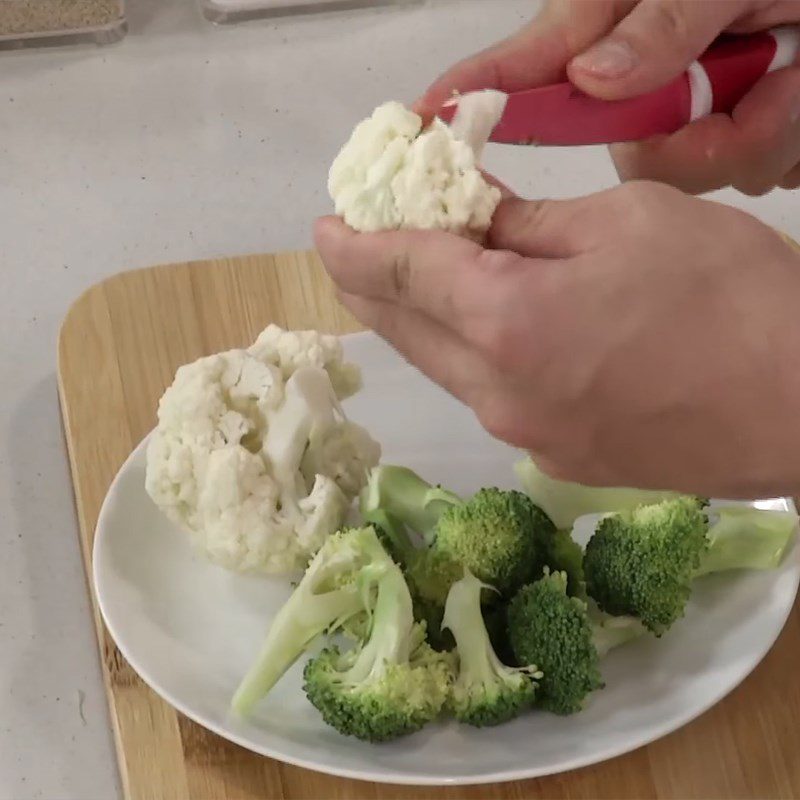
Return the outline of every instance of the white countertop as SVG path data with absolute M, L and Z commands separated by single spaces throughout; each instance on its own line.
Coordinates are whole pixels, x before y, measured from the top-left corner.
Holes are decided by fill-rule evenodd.
M 385 99 L 411 100 L 447 64 L 511 31 L 532 13 L 531 0 L 432 0 L 417 7 L 289 18 L 216 29 L 201 18 L 193 0 L 129 0 L 130 34 L 115 46 L 0 53 L 0 375 L 0 767 L 0 800 L 107 798 L 118 795 L 118 779 L 79 549 L 56 394 L 55 347 L 58 327 L 71 301 L 91 284 L 122 269 L 167 262 L 309 246 L 311 219 L 330 208 L 324 187 L 328 164 L 356 121 Z M 555 151 L 489 147 L 486 165 L 524 194 L 569 197 L 614 184 L 615 175 L 603 148 Z M 800 239 L 798 197 L 781 191 L 754 201 L 726 191 L 719 198 L 745 208 Z

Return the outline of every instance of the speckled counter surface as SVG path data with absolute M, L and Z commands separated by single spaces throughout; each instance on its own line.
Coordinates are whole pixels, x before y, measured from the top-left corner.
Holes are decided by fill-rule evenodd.
M 354 123 L 385 98 L 412 99 L 447 63 L 511 31 L 533 12 L 531 0 L 491 0 L 491 14 L 486 0 L 432 0 L 417 7 L 332 14 L 216 28 L 204 22 L 192 0 L 140 0 L 129 3 L 130 34 L 116 46 L 0 53 L 0 369 L 0 754 L 0 800 L 112 798 L 118 794 L 116 768 L 87 600 L 56 397 L 55 344 L 59 324 L 71 301 L 91 284 L 121 269 L 166 262 L 309 246 L 311 219 L 330 208 L 324 187 L 328 164 Z M 612 186 L 616 177 L 604 149 L 545 151 L 488 148 L 486 165 L 525 194 L 568 196 Z M 754 201 L 726 191 L 719 196 L 800 239 L 800 197 L 782 191 Z

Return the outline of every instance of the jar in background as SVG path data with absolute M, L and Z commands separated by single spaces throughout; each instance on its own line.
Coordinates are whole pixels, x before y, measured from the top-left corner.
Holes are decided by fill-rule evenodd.
M 205 17 L 210 21 L 217 24 L 239 22 L 271 16 L 276 16 L 352 9 L 383 6 L 419 4 L 422 0 L 200 0 Z
M 92 41 L 102 44 L 114 42 L 122 38 L 126 31 L 124 0 L 0 0 L 0 48 L 67 43 L 73 41 Z

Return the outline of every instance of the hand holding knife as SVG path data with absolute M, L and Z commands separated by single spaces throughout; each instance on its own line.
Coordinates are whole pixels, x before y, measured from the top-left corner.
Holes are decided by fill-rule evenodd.
M 585 94 L 568 82 L 508 94 L 504 111 L 489 140 L 496 143 L 522 145 L 533 144 L 562 146 L 604 144 L 641 140 L 657 135 L 672 134 L 689 123 L 713 113 L 730 113 L 738 103 L 764 75 L 792 64 L 800 51 L 800 26 L 787 26 L 751 35 L 721 37 L 682 75 L 655 91 L 625 100 L 603 101 Z M 446 122 L 452 121 L 458 106 L 457 96 L 444 105 L 437 115 Z

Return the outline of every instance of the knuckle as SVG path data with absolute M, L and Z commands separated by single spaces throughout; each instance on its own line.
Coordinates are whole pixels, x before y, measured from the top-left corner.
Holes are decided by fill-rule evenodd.
M 600 453 L 592 442 L 592 437 L 584 436 L 578 431 L 571 427 L 562 430 L 562 435 L 556 439 L 541 443 L 539 454 L 543 467 L 549 476 L 557 480 L 576 482 L 585 485 L 601 485 L 605 471 L 601 463 Z
M 550 339 L 543 330 L 542 320 L 533 321 L 534 310 L 518 319 L 520 314 L 524 314 L 523 308 L 518 308 L 522 302 L 521 298 L 514 298 L 507 303 L 506 310 L 498 309 L 497 313 L 491 313 L 482 319 L 474 321 L 473 340 L 477 348 L 484 358 L 501 376 L 522 378 L 533 375 L 541 375 L 547 366 L 547 354 Z
M 404 251 L 400 251 L 393 254 L 390 261 L 389 272 L 390 288 L 393 295 L 400 300 L 406 299 L 409 295 L 412 276 L 411 260 L 409 254 Z
M 502 374 L 507 374 L 516 371 L 519 363 L 519 347 L 521 339 L 517 332 L 505 324 L 490 318 L 477 332 L 478 346 L 494 368 Z
M 532 232 L 546 227 L 550 218 L 551 218 L 554 201 L 541 199 L 543 200 L 530 200 L 524 201 L 524 206 L 521 218 L 522 223 L 521 228 L 526 231 Z
M 476 415 L 482 427 L 494 438 L 510 444 L 516 444 L 516 431 L 511 416 L 511 411 L 504 400 L 495 395 L 490 395 L 480 401 L 476 410 Z
M 776 118 L 762 120 L 759 127 L 748 138 L 748 142 L 737 155 L 737 168 L 732 183 L 733 187 L 747 195 L 756 197 L 766 194 L 778 185 L 784 174 L 783 168 L 779 163 L 781 153 L 785 151 L 785 131 L 782 121 Z
M 505 394 L 492 393 L 481 400 L 475 412 L 481 426 L 494 438 L 517 448 L 535 451 L 551 451 L 553 442 L 549 427 L 537 410 L 533 408 L 533 403 L 525 403 L 516 398 L 509 399 Z
M 636 179 L 619 186 L 619 190 L 632 205 L 639 206 L 643 204 L 651 205 L 660 205 L 680 193 L 670 185 L 661 182 L 641 179 Z
M 651 5 L 651 11 L 654 16 L 654 22 L 658 31 L 673 42 L 687 42 L 689 38 L 689 26 L 683 3 L 672 0 L 662 0 Z
M 776 181 L 763 174 L 753 172 L 735 179 L 732 186 L 741 193 L 751 197 L 760 197 L 769 193 L 776 186 Z
M 539 309 L 543 304 L 547 281 L 543 279 L 544 270 L 531 270 L 526 259 L 514 253 L 499 251 L 486 251 L 479 257 L 479 277 L 472 285 L 474 307 L 480 310 L 470 318 L 471 339 L 487 360 L 502 374 L 518 372 L 524 363 L 527 367 L 536 356 L 537 348 L 530 343 L 539 341 L 538 329 Z
M 610 481 L 607 474 L 603 469 L 598 467 L 592 459 L 573 459 L 556 456 L 551 460 L 544 459 L 548 465 L 550 477 L 556 480 L 575 483 L 585 486 L 603 486 L 614 485 L 613 481 Z
M 653 181 L 641 180 L 634 180 L 617 186 L 612 192 L 612 209 L 616 216 L 626 218 L 631 229 L 637 231 L 648 231 L 662 223 L 661 211 L 679 192 L 671 186 Z
M 580 479 L 575 470 L 568 465 L 563 459 L 557 456 L 551 457 L 543 453 L 536 452 L 535 461 L 548 477 L 556 481 L 571 482 L 580 482 Z
M 348 271 L 343 269 L 343 265 L 349 262 L 351 255 L 351 248 L 347 239 L 341 236 L 326 236 L 318 239 L 316 243 L 320 258 L 326 270 L 335 280 L 340 281 L 348 277 Z
M 754 159 L 767 157 L 778 149 L 786 146 L 787 125 L 785 116 L 774 113 L 765 113 L 760 115 L 747 131 L 748 144 L 747 148 L 749 156 Z
M 800 188 L 800 173 L 794 175 L 790 174 L 781 179 L 778 185 L 781 189 L 788 190 L 792 190 Z
M 518 254 L 507 250 L 498 250 L 484 249 L 479 255 L 477 259 L 477 268 L 482 275 L 492 278 L 501 277 L 519 269 L 524 261 L 524 258 Z

